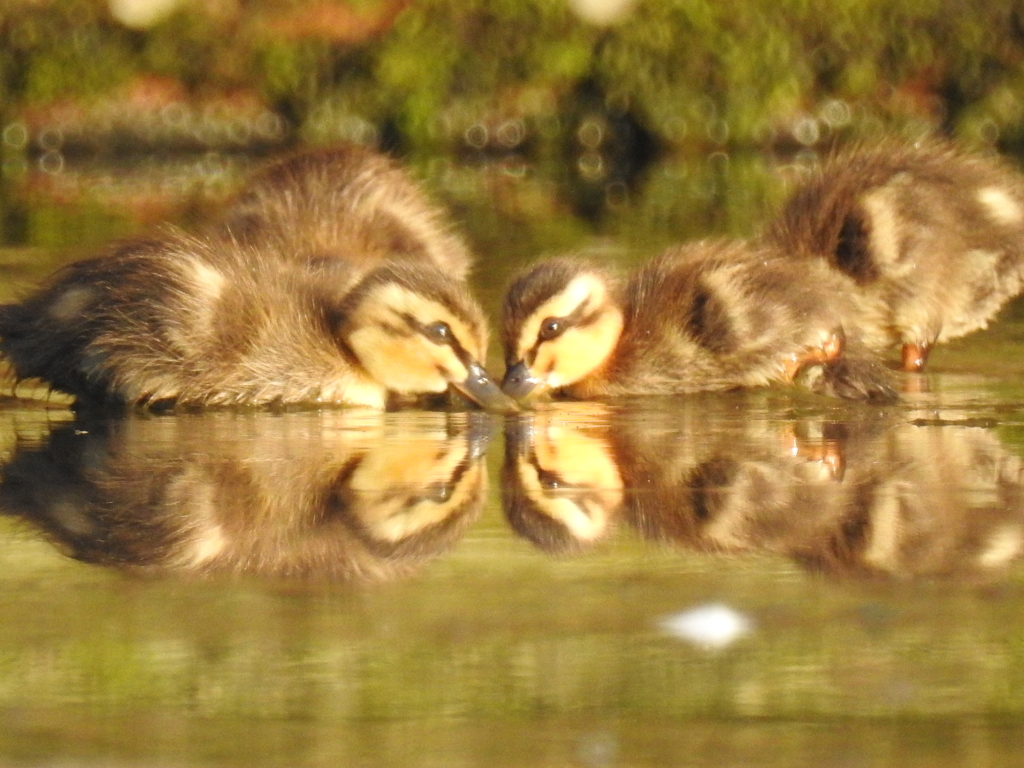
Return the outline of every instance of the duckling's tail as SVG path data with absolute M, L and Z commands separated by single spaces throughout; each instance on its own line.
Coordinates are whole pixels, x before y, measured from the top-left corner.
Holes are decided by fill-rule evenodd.
M 0 304 L 0 352 L 6 341 L 18 338 L 23 333 L 24 323 L 22 307 L 17 304 Z
M 900 401 L 893 372 L 879 360 L 869 355 L 855 355 L 843 354 L 836 359 L 803 372 L 801 378 L 809 388 L 818 393 L 847 400 L 863 401 L 878 404 L 890 404 Z
M 0 304 L 0 357 L 6 370 L 3 378 L 7 379 L 12 377 L 16 380 L 37 377 L 45 378 L 55 357 L 59 357 L 65 350 L 54 343 L 56 339 L 45 340 L 38 331 L 39 320 L 34 318 L 23 304 Z

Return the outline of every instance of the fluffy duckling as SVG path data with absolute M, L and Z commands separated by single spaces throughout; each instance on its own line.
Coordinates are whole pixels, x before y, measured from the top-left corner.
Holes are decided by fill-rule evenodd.
M 524 401 L 546 392 L 581 399 L 609 396 L 677 394 L 788 382 L 809 365 L 824 372 L 814 388 L 846 398 L 888 400 L 895 397 L 882 366 L 863 350 L 861 340 L 843 329 L 844 316 L 869 310 L 859 305 L 850 279 L 821 263 L 802 264 L 766 248 L 754 248 L 742 241 L 709 240 L 676 247 L 642 267 L 625 283 L 591 261 L 561 257 L 537 265 L 518 278 L 510 288 L 504 304 L 503 337 L 507 369 L 502 389 L 511 396 Z
M 923 369 L 932 346 L 985 327 L 1005 302 L 1024 289 L 1024 177 L 995 157 L 968 154 L 947 143 L 926 142 L 910 145 L 887 142 L 871 148 L 860 148 L 838 154 L 798 187 L 766 234 L 769 244 L 800 257 L 824 260 L 853 279 L 867 297 L 886 307 L 878 327 L 864 329 L 863 335 L 877 338 L 879 347 L 902 345 L 903 368 L 914 372 Z
M 218 226 L 198 237 L 169 228 L 158 236 L 121 243 L 100 257 L 67 265 L 24 302 L 0 307 L 0 347 L 19 378 L 38 378 L 83 400 L 122 404 L 254 405 L 331 402 L 384 408 L 393 399 L 456 388 L 483 406 L 506 411 L 511 404 L 479 364 L 486 351 L 486 328 L 480 309 L 460 280 L 467 262 L 465 247 L 441 225 L 441 218 L 396 166 L 363 149 L 295 157 L 263 173 Z
M 223 230 L 232 238 L 245 243 L 269 243 L 298 262 L 340 258 L 356 266 L 368 268 L 387 262 L 403 261 L 433 265 L 455 279 L 465 279 L 471 267 L 471 253 L 437 206 L 428 201 L 407 173 L 389 159 L 366 148 L 353 145 L 337 149 L 306 152 L 270 166 L 251 178 L 245 190 L 230 204 L 223 221 Z

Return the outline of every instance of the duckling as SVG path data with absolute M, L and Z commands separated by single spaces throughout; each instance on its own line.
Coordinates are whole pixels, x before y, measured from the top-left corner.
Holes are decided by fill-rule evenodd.
M 866 321 L 861 335 L 880 348 L 902 345 L 902 367 L 909 371 L 923 370 L 932 346 L 986 327 L 1004 303 L 1024 290 L 1024 178 L 998 158 L 967 153 L 948 143 L 929 141 L 911 145 L 889 142 L 839 153 L 797 188 L 766 232 L 767 243 L 803 259 L 821 259 L 852 278 L 864 295 L 885 308 L 878 326 L 876 317 Z
M 382 408 L 398 399 L 456 389 L 483 406 L 503 410 L 513 407 L 482 367 L 487 335 L 482 312 L 461 280 L 468 258 L 460 240 L 440 227 L 441 218 L 395 166 L 364 150 L 295 157 L 263 173 L 217 226 L 196 236 L 168 227 L 159 234 L 114 245 L 105 254 L 66 266 L 23 302 L 0 306 L 0 346 L 18 378 L 39 378 L 83 401 L 147 406 L 171 403 L 200 406 L 335 403 Z
M 338 148 L 305 152 L 274 164 L 253 176 L 240 194 L 228 206 L 222 224 L 222 233 L 241 242 L 270 243 L 298 262 L 340 258 L 356 266 L 373 267 L 385 262 L 406 261 L 416 264 L 431 264 L 458 281 L 466 278 L 473 260 L 467 247 L 436 206 L 429 202 L 407 173 L 387 157 L 355 144 Z
M 821 263 L 802 264 L 766 247 L 755 247 L 743 241 L 719 239 L 696 242 L 672 248 L 640 269 L 624 283 L 609 271 L 583 258 L 561 257 L 537 265 L 514 281 L 507 294 L 503 310 L 502 329 L 507 369 L 502 389 L 523 402 L 547 392 L 578 399 L 631 395 L 664 395 L 755 386 L 792 381 L 807 368 L 818 368 L 824 375 L 813 386 L 820 391 L 850 399 L 890 400 L 895 397 L 884 368 L 843 325 L 844 316 L 870 311 L 858 304 L 851 279 Z

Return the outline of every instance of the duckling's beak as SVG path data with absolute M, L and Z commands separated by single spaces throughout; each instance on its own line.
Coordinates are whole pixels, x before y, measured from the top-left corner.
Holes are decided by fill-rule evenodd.
M 507 369 L 501 388 L 504 393 L 518 401 L 528 397 L 541 383 L 541 379 L 537 378 L 523 360 L 522 360 Z
M 486 410 L 507 413 L 517 412 L 520 410 L 517 404 L 499 388 L 489 376 L 484 368 L 477 361 L 472 361 L 467 365 L 468 375 L 464 381 L 451 383 L 462 393 Z

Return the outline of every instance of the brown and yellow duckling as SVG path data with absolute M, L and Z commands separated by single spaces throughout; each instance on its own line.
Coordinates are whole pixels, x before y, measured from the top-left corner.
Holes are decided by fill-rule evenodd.
M 304 152 L 255 174 L 227 210 L 221 227 L 228 236 L 243 243 L 267 243 L 294 260 L 317 262 L 336 258 L 363 269 L 397 261 L 434 266 L 454 279 L 465 279 L 472 265 L 472 254 L 439 208 L 430 202 L 406 172 L 388 158 L 358 145 L 340 149 Z
M 815 389 L 849 399 L 889 400 L 895 397 L 883 368 L 843 324 L 845 316 L 870 312 L 861 304 L 849 278 L 821 263 L 803 264 L 767 248 L 755 248 L 742 241 L 709 240 L 676 247 L 645 265 L 626 281 L 588 260 L 562 257 L 538 264 L 514 281 L 505 299 L 502 330 L 507 369 L 502 389 L 523 402 L 546 392 L 578 399 L 633 395 L 663 395 L 756 386 L 792 381 L 806 367 L 822 371 Z
M 1019 294 L 1024 286 L 1024 177 L 997 158 L 967 153 L 949 144 L 935 141 L 909 145 L 892 142 L 838 153 L 798 187 L 765 235 L 769 244 L 799 258 L 822 259 L 853 279 L 868 300 L 886 308 L 879 321 L 873 317 L 862 325 L 861 334 L 880 348 L 901 345 L 904 369 L 921 371 L 933 346 L 985 327 L 1007 300 Z
M 0 307 L 0 347 L 19 379 L 38 378 L 85 401 L 124 404 L 248 405 L 330 403 L 383 407 L 392 399 L 457 389 L 482 406 L 506 410 L 511 404 L 482 368 L 487 336 L 483 315 L 462 281 L 468 261 L 466 248 L 397 166 L 366 150 L 353 148 L 296 157 L 266 171 L 229 211 L 223 223 L 196 237 L 170 227 L 155 236 L 117 244 L 103 255 L 66 266 L 24 302 Z

